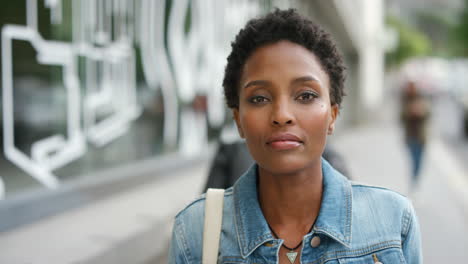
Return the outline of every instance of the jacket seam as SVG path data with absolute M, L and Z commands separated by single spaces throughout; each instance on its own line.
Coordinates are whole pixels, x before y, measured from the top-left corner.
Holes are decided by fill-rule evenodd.
M 347 220 L 348 218 L 347 227 L 347 231 L 346 236 L 348 245 L 349 247 L 349 241 L 351 240 L 352 232 L 351 230 L 352 226 L 352 190 L 353 189 L 349 188 L 349 191 L 347 195 L 346 194 L 347 212 Z
M 328 252 L 323 256 L 316 260 L 312 262 L 307 262 L 307 264 L 325 263 L 326 262 L 331 260 L 335 260 L 341 258 L 348 258 L 357 257 L 370 254 L 376 252 L 386 249 L 391 248 L 401 248 L 401 244 L 387 244 L 390 243 L 395 243 L 395 242 L 399 243 L 401 241 L 397 240 L 391 240 L 389 241 L 381 242 L 365 248 L 353 250 L 343 250 L 331 252 Z M 331 255 L 335 255 L 333 257 L 329 256 Z M 373 248 L 377 246 L 379 247 L 375 248 Z M 386 244 L 388 245 L 383 245 Z
M 243 230 L 242 221 L 238 221 L 238 218 L 240 214 L 239 209 L 239 205 L 238 203 L 240 202 L 237 196 L 238 196 L 237 191 L 233 191 L 233 197 L 234 201 L 235 213 L 234 221 L 236 229 L 238 240 L 239 246 L 241 253 L 242 257 L 245 258 L 244 254 L 245 249 L 244 248 L 245 243 L 244 240 L 244 234 L 239 229 Z
M 222 259 L 222 263 L 244 263 L 248 262 L 248 260 L 242 257 L 238 256 L 223 256 Z
M 362 183 L 358 183 L 356 182 L 350 181 L 352 187 L 363 188 L 375 189 L 387 191 L 392 193 L 397 194 L 402 197 L 406 198 L 408 197 L 394 190 L 383 187 L 378 186 L 368 185 Z
M 186 210 L 195 204 L 204 200 L 205 200 L 205 195 L 202 195 L 202 197 L 198 198 L 191 202 L 175 216 L 176 219 L 182 215 Z
M 349 244 L 344 241 L 345 239 L 346 241 L 346 237 L 344 237 L 344 238 L 337 233 L 330 230 L 325 230 L 328 229 L 332 229 L 326 226 L 322 226 L 324 227 L 319 227 L 312 229 L 317 232 L 315 233 L 322 234 L 327 235 L 327 236 L 332 238 L 345 246 L 349 247 Z
M 407 239 L 410 228 L 412 224 L 411 212 L 409 210 L 405 210 L 404 219 L 403 236 L 402 243 L 405 243 L 406 239 Z
M 180 247 L 180 244 L 182 244 L 182 250 L 181 250 L 185 259 L 187 263 L 191 263 L 191 261 L 192 257 L 187 243 L 184 235 L 185 227 L 184 223 L 180 221 L 176 221 L 177 226 L 174 228 L 179 232 L 175 233 L 178 235 L 176 237 L 178 246 Z M 181 228 L 177 228 L 178 225 Z
M 191 202 L 174 217 L 177 218 L 181 215 L 188 209 L 192 206 L 199 202 L 206 200 L 206 195 L 204 194 L 202 194 L 201 197 L 200 197 L 196 199 Z M 232 196 L 233 193 L 231 188 L 229 188 L 225 190 L 224 197 Z

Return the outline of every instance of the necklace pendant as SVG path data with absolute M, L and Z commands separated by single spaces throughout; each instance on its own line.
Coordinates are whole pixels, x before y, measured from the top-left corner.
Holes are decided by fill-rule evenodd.
M 294 263 L 298 253 L 293 251 L 291 251 L 287 253 L 286 254 L 287 257 L 291 263 L 292 264 Z

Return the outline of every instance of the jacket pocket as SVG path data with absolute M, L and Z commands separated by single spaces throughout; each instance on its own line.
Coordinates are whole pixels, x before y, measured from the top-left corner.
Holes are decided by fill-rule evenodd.
M 248 262 L 247 260 L 242 258 L 243 257 L 229 256 L 223 256 L 221 262 L 218 259 L 218 263 L 227 264 L 247 264 Z
M 359 256 L 351 256 L 338 259 L 340 264 L 374 264 L 372 263 L 379 264 L 406 264 L 403 254 L 400 248 L 390 248 L 386 249 Z

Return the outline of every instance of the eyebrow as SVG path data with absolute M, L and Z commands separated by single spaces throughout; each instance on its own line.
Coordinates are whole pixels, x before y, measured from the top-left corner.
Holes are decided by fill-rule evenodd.
M 293 84 L 295 84 L 305 82 L 312 81 L 316 82 L 320 84 L 320 81 L 316 77 L 309 75 L 301 77 L 300 77 L 293 80 L 292 83 Z
M 310 75 L 306 75 L 295 79 L 290 83 L 295 84 L 305 82 L 312 81 L 316 82 L 320 84 L 320 81 L 315 77 Z M 255 80 L 247 83 L 243 88 L 244 89 L 245 89 L 251 86 L 262 86 L 271 84 L 271 82 L 266 80 Z
M 270 84 L 270 82 L 265 80 L 253 80 L 255 81 L 251 81 L 246 84 L 243 88 L 244 89 L 245 89 L 251 86 L 262 86 Z

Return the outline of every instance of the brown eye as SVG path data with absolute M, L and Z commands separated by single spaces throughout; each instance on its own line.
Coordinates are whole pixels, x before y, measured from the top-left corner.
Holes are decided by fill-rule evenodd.
M 302 93 L 295 99 L 298 100 L 305 103 L 305 102 L 309 102 L 318 97 L 318 95 L 312 92 L 304 92 Z
M 254 97 L 250 97 L 248 101 L 253 104 L 259 104 L 264 103 L 268 101 L 268 98 L 267 98 L 263 96 L 252 96 Z

